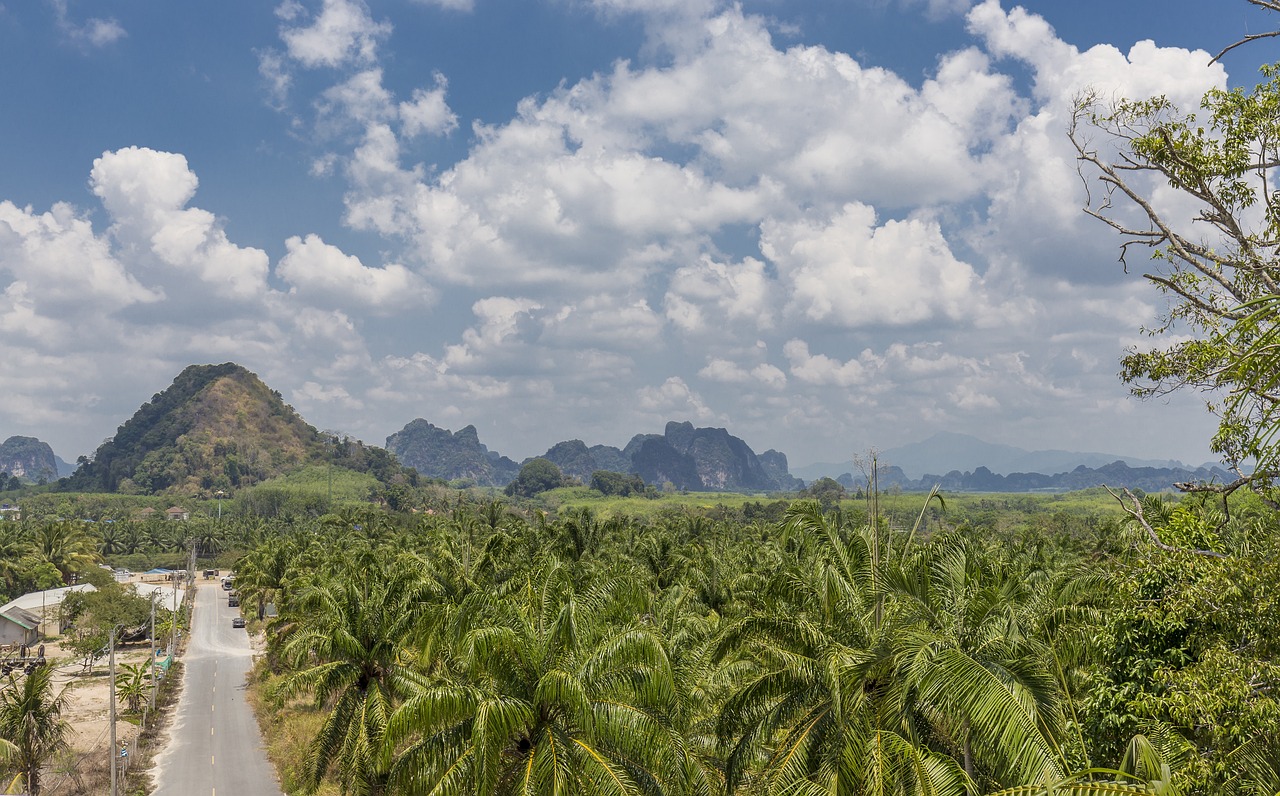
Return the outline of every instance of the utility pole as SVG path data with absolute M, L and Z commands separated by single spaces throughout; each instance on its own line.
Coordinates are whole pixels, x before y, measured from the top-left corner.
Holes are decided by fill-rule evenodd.
M 150 644 L 150 661 L 151 689 L 149 709 L 154 712 L 157 694 L 156 661 L 156 645 L 155 626 L 156 596 L 154 592 L 150 601 L 150 630 L 149 634 Z
M 171 573 L 171 586 L 173 597 L 173 613 L 171 619 L 171 641 L 169 651 L 169 657 L 171 658 L 176 654 L 178 618 L 177 593 L 177 578 L 176 573 Z
M 109 725 L 110 735 L 109 750 L 111 757 L 110 767 L 111 783 L 110 796 L 117 796 L 117 760 L 116 717 L 116 680 L 114 646 L 116 628 L 112 627 L 109 643 Z

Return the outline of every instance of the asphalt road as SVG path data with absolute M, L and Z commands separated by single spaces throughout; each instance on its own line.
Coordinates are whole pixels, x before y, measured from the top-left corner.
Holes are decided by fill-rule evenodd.
M 198 582 L 191 637 L 184 657 L 184 682 L 167 747 L 156 759 L 153 796 L 282 796 L 272 766 L 268 763 L 256 721 L 245 699 L 246 674 L 253 660 L 246 630 L 231 628 L 232 619 L 240 610 L 227 607 L 226 594 L 216 582 Z

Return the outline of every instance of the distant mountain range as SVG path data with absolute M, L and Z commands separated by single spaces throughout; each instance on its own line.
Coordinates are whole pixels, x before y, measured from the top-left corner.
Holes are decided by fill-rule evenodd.
M 308 466 L 324 464 L 372 474 L 385 484 L 412 481 L 418 474 L 454 482 L 501 487 L 513 481 L 523 465 L 483 445 L 474 425 L 452 432 L 419 418 L 386 439 L 386 449 L 315 430 L 253 373 L 233 363 L 187 367 L 169 387 L 147 402 L 71 474 L 46 443 L 32 437 L 11 437 L 0 446 L 0 470 L 30 483 L 65 476 L 58 488 L 77 491 L 192 494 L 247 487 Z M 1216 466 L 1188 467 L 1176 461 L 1152 461 L 1110 454 L 1036 451 L 991 444 L 966 434 L 940 433 L 924 441 L 878 452 L 881 488 L 927 489 L 936 484 L 949 491 L 994 491 L 1073 490 L 1102 484 L 1160 491 L 1188 481 L 1229 481 L 1232 476 Z M 638 433 L 622 449 L 570 439 L 553 445 L 541 456 L 584 484 L 599 470 L 638 475 L 649 485 L 691 491 L 793 492 L 826 475 L 853 487 L 865 486 L 866 463 L 816 464 L 790 472 L 786 455 L 773 449 L 757 455 L 747 443 L 722 428 L 699 428 L 688 422 L 671 421 L 660 434 Z
M 1064 492 L 1103 486 L 1136 489 L 1148 492 L 1166 491 L 1181 482 L 1226 483 L 1234 480 L 1234 476 L 1221 468 L 1201 467 L 1197 468 L 1131 467 L 1123 461 L 1118 460 L 1096 468 L 1079 465 L 1072 470 L 1051 474 L 1017 472 L 1004 475 L 995 473 L 983 466 L 970 471 L 953 470 L 944 475 L 924 474 L 920 479 L 911 479 L 897 466 L 878 466 L 878 485 L 881 491 L 895 487 L 906 491 L 927 491 L 938 485 L 944 492 Z M 867 487 L 867 475 L 845 473 L 835 479 L 848 489 L 861 489 Z
M 773 450 L 757 455 L 745 442 L 721 428 L 695 428 L 690 422 L 668 422 L 663 434 L 636 434 L 623 449 L 602 445 L 589 446 L 577 439 L 557 443 L 540 457 L 552 461 L 564 474 L 589 484 L 593 473 L 601 470 L 639 475 L 648 484 L 690 491 L 790 491 L 802 488 L 803 483 L 788 473 L 786 455 Z M 434 426 L 426 420 L 416 419 L 387 439 L 387 447 L 405 464 L 430 477 L 470 481 L 482 486 L 504 486 L 515 478 L 520 466 L 511 459 L 491 451 L 479 441 L 474 425 L 454 432 Z
M 1196 469 L 1176 460 L 1150 460 L 1110 453 L 1085 453 L 1056 450 L 1029 451 L 1018 447 L 989 443 L 968 434 L 949 432 L 939 432 L 923 441 L 879 451 L 877 458 L 881 465 L 899 468 L 908 479 L 920 479 L 927 473 L 945 473 L 953 471 L 973 471 L 981 467 L 997 474 L 1026 473 L 1050 474 L 1071 471 L 1078 467 L 1099 468 L 1121 460 L 1131 468 L 1157 468 L 1192 471 Z M 867 466 L 850 460 L 842 463 L 820 463 L 794 468 L 793 473 L 808 482 L 823 477 L 837 478 L 844 473 L 858 474 Z M 1201 465 L 1207 469 L 1213 465 Z

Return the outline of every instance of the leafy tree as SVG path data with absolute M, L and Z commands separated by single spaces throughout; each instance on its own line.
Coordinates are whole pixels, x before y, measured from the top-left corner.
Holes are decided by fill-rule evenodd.
M 76 591 L 67 595 L 60 608 L 63 623 L 74 626 L 68 644 L 87 672 L 92 669 L 93 663 L 105 653 L 112 631 L 117 632 L 117 641 L 125 630 L 144 627 L 150 619 L 150 602 L 113 581 L 99 584 L 95 591 Z
M 538 457 L 522 466 L 519 473 L 514 481 L 505 488 L 506 494 L 513 496 L 530 497 L 565 485 L 566 480 L 558 467 L 547 459 Z
M 1122 262 L 1132 248 L 1150 250 L 1153 266 L 1143 276 L 1170 300 L 1164 317 L 1153 333 L 1178 331 L 1179 341 L 1148 351 L 1132 349 L 1123 361 L 1122 376 L 1139 396 L 1151 396 L 1186 388 L 1204 392 L 1220 424 L 1211 446 L 1230 465 L 1241 467 L 1254 460 L 1264 466 L 1245 480 L 1264 481 L 1271 478 L 1280 419 L 1280 396 L 1274 388 L 1276 348 L 1268 342 L 1280 315 L 1280 194 L 1273 193 L 1280 161 L 1280 68 L 1263 66 L 1264 82 L 1252 89 L 1212 90 L 1203 97 L 1200 113 L 1180 109 L 1165 97 L 1121 100 L 1108 105 L 1091 93 L 1078 100 L 1070 132 L 1090 195 L 1085 210 L 1121 235 Z M 1194 210 L 1186 217 L 1169 217 L 1152 198 L 1155 191 L 1171 189 Z M 1114 154 L 1092 139 L 1096 130 L 1119 149 Z
M 837 481 L 829 477 L 822 477 L 802 491 L 801 496 L 816 500 L 825 508 L 837 505 L 846 495 L 846 489 Z
M 1280 723 L 1280 700 L 1274 695 L 1280 674 L 1280 598 L 1273 585 L 1280 581 L 1278 537 L 1273 528 L 1266 536 L 1239 541 L 1215 539 L 1229 556 L 1196 555 L 1185 548 L 1162 549 L 1151 542 L 1140 546 L 1120 564 L 1112 581 L 1113 603 L 1108 620 L 1098 629 L 1102 655 L 1086 710 L 1094 759 L 1118 759 L 1133 735 L 1159 726 L 1185 740 L 1188 750 L 1174 780 L 1184 788 L 1224 794 L 1249 792 L 1248 761 L 1267 761 L 1273 771 L 1280 771 L 1280 741 L 1270 729 Z M 1206 517 L 1184 505 L 1157 512 L 1157 504 L 1147 502 L 1145 515 L 1161 536 L 1180 543 L 1205 544 Z
M 61 717 L 64 693 L 53 693 L 53 668 L 40 667 L 20 681 L 16 675 L 10 675 L 7 686 L 0 690 L 0 737 L 14 747 L 7 764 L 17 770 L 25 780 L 26 790 L 32 796 L 39 796 L 42 789 L 41 770 L 54 755 L 69 748 L 66 739 L 70 727 Z
M 592 472 L 590 487 L 600 492 L 606 496 L 614 496 L 625 497 L 635 494 L 644 494 L 646 486 L 642 478 L 634 474 L 626 474 L 602 470 Z

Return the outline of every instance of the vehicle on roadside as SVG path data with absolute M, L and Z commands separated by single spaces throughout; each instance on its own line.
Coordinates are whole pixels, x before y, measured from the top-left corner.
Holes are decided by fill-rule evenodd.
M 246 628 L 246 620 L 242 617 L 235 617 L 232 621 L 232 628 Z

